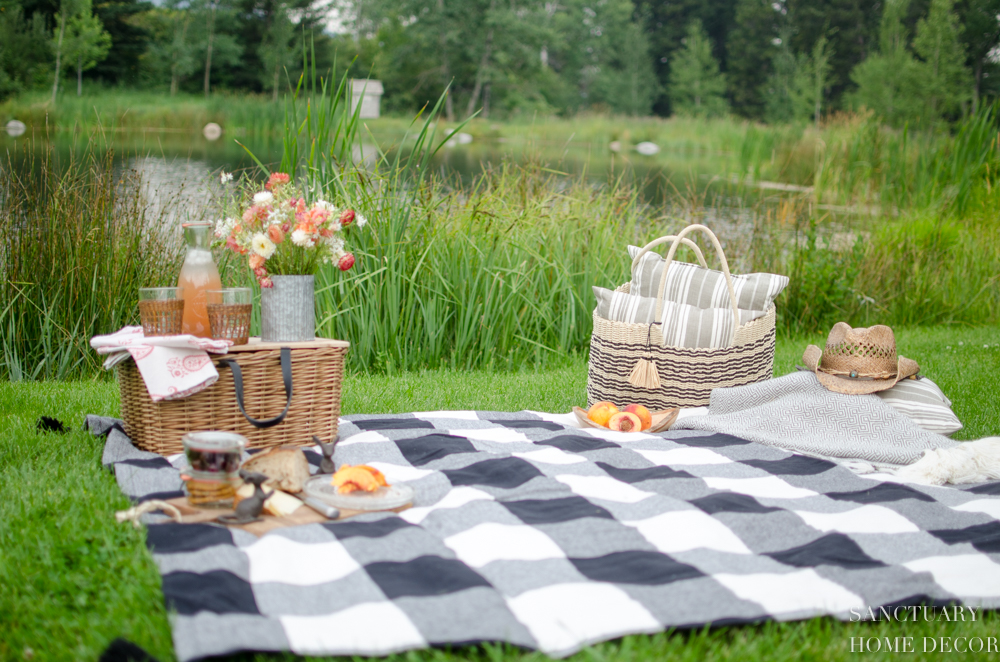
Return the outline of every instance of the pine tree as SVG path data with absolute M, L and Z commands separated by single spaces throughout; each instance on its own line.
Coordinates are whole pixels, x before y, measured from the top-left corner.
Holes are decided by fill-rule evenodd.
M 907 122 L 916 122 L 920 120 L 922 105 L 918 64 L 907 49 L 907 35 L 903 22 L 909 6 L 909 0 L 887 0 L 881 23 L 878 53 L 871 55 L 851 72 L 851 78 L 858 88 L 851 98 L 854 106 L 867 108 L 878 114 L 889 124 L 900 126 Z
M 728 65 L 727 78 L 730 100 L 734 111 L 743 116 L 755 119 L 762 119 L 766 106 L 764 95 L 771 72 L 772 59 L 777 45 L 779 13 L 768 0 L 738 0 L 736 11 L 735 27 L 729 36 L 727 43 L 727 59 Z
M 671 70 L 669 90 L 671 104 L 676 114 L 699 117 L 723 116 L 728 110 L 724 95 L 726 87 L 724 75 L 720 73 L 718 63 L 713 56 L 709 39 L 700 21 L 696 19 L 689 24 L 687 34 L 683 41 L 683 48 L 677 51 L 671 63 Z
M 912 48 L 922 60 L 921 71 L 927 108 L 928 118 L 932 121 L 955 114 L 969 99 L 972 87 L 972 80 L 965 66 L 966 55 L 964 47 L 959 38 L 958 18 L 953 10 L 954 0 L 932 0 L 928 16 L 918 23 Z

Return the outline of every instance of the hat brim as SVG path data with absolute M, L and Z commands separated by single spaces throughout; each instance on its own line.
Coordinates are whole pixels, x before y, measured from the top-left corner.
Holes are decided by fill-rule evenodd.
M 803 361 L 808 369 L 814 372 L 822 385 L 830 391 L 852 395 L 873 394 L 893 387 L 901 380 L 917 374 L 920 366 L 914 361 L 901 356 L 897 357 L 897 374 L 893 377 L 886 379 L 856 378 L 829 374 L 818 369 L 822 355 L 822 350 L 814 345 L 809 345 L 803 355 Z

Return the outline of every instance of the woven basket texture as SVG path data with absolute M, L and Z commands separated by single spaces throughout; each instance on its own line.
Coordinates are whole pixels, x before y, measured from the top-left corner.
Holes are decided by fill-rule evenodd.
M 211 335 L 213 339 L 225 339 L 232 340 L 235 345 L 242 345 L 247 343 L 249 339 L 250 327 L 253 304 L 217 304 L 209 303 L 206 307 L 210 323 Z
M 182 333 L 182 324 L 184 305 L 184 299 L 174 300 L 145 300 L 139 302 L 141 322 L 145 336 L 153 336 L 176 335 Z
M 186 432 L 202 430 L 223 430 L 239 433 L 248 439 L 248 448 L 263 448 L 285 445 L 311 445 L 313 434 L 327 442 L 337 434 L 341 403 L 341 393 L 346 346 L 291 349 L 293 396 L 289 411 L 283 422 L 271 428 L 259 429 L 250 424 L 238 408 L 232 374 L 228 368 L 219 366 L 220 357 L 212 356 L 219 373 L 219 380 L 207 389 L 182 399 L 155 403 L 151 400 L 133 360 L 124 361 L 116 368 L 121 394 L 121 411 L 126 433 L 139 449 L 166 455 L 183 452 L 181 438 Z M 243 375 L 246 414 L 259 420 L 274 417 L 285 408 L 286 398 L 281 373 L 279 348 L 232 352 L 225 357 L 237 360 Z
M 711 389 L 755 383 L 772 377 L 775 346 L 775 308 L 773 304 L 766 315 L 738 328 L 732 346 L 722 349 L 663 347 L 659 325 L 632 324 L 608 320 L 594 313 L 587 386 L 588 406 L 600 401 L 609 401 L 620 407 L 632 403 L 641 404 L 652 410 L 708 405 Z M 628 381 L 629 374 L 640 358 L 655 362 L 661 385 L 659 389 L 651 390 L 635 386 Z M 630 282 L 616 289 L 627 294 L 630 290 Z

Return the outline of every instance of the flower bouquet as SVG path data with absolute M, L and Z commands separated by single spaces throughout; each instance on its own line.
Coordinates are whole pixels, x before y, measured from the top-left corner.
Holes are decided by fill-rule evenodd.
M 216 237 L 224 242 L 225 248 L 239 254 L 248 256 L 248 264 L 262 288 L 273 288 L 272 275 L 314 275 L 322 263 L 335 262 L 342 271 L 349 270 L 355 263 L 354 255 L 345 250 L 344 234 L 350 226 L 365 227 L 366 219 L 352 209 L 340 209 L 325 200 L 317 200 L 310 206 L 285 173 L 273 173 L 265 185 L 265 190 L 254 194 L 251 202 L 242 213 L 241 218 L 227 218 L 219 221 L 215 230 Z
M 226 218 L 217 224 L 215 234 L 225 248 L 247 258 L 247 263 L 261 287 L 261 335 L 263 341 L 297 341 L 314 339 L 315 326 L 314 295 L 314 276 L 322 263 L 334 263 L 343 271 L 351 269 L 356 261 L 354 255 L 346 251 L 344 236 L 350 227 L 363 227 L 368 221 L 352 209 L 340 209 L 325 200 L 317 200 L 310 205 L 286 173 L 275 173 L 270 176 L 263 191 L 257 192 L 238 218 Z

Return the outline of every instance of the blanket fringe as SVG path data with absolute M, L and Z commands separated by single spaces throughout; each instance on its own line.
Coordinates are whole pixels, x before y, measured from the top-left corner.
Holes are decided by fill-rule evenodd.
M 637 387 L 653 390 L 660 388 L 660 382 L 657 367 L 653 361 L 645 359 L 640 359 L 635 365 L 628 378 L 629 383 Z
M 898 469 L 895 473 L 898 477 L 920 483 L 932 485 L 977 483 L 1000 479 L 1000 437 L 988 437 L 974 441 L 961 443 L 958 447 L 925 451 L 923 457 L 913 464 Z

